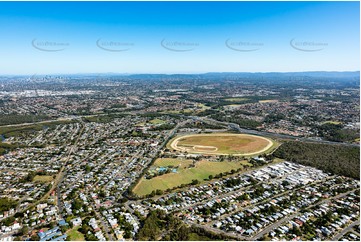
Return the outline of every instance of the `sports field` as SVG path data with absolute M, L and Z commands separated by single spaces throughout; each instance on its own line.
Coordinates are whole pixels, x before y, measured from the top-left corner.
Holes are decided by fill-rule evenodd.
M 155 119 L 148 121 L 152 124 L 157 125 L 167 123 L 163 120 L 159 119 Z
M 232 102 L 237 102 L 244 101 L 248 100 L 248 98 L 238 97 L 233 97 L 235 98 L 230 98 L 224 99 L 225 101 Z
M 259 103 L 276 103 L 279 101 L 277 100 L 260 100 Z
M 172 149 L 180 151 L 184 151 L 190 153 L 202 154 L 217 155 L 226 155 L 230 154 L 235 155 L 250 156 L 260 154 L 268 151 L 274 146 L 274 142 L 267 138 L 259 136 L 244 134 L 215 133 L 214 133 L 212 134 L 200 134 L 188 135 L 177 137 L 170 141 L 169 145 Z
M 85 239 L 84 235 L 78 231 L 78 230 L 80 226 L 77 226 L 67 231 L 66 233 L 69 237 L 70 241 L 84 241 Z
M 53 178 L 52 176 L 44 175 L 36 175 L 33 180 L 33 181 L 44 182 L 42 183 L 50 182 L 54 179 Z
M 222 161 L 224 162 L 214 162 L 203 160 L 199 161 L 195 163 L 195 167 L 189 167 L 194 162 L 189 159 L 163 158 L 156 160 L 153 166 L 161 167 L 168 166 L 178 166 L 176 173 L 170 173 L 155 177 L 151 179 L 146 179 L 143 177 L 133 190 L 134 193 L 140 196 L 150 194 L 154 190 L 158 189 L 163 190 L 176 187 L 183 184 L 189 184 L 196 179 L 202 181 L 212 175 L 214 176 L 220 173 L 228 172 L 232 170 L 236 170 L 245 166 L 252 166 L 248 161 L 234 162 Z

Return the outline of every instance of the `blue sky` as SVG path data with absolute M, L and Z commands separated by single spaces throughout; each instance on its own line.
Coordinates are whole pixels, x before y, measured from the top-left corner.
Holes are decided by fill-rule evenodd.
M 350 71 L 359 70 L 360 60 L 360 30 L 359 2 L 34 2 L 0 2 L 0 74 L 46 74 L 99 73 L 113 72 L 120 73 L 186 73 L 225 72 Z

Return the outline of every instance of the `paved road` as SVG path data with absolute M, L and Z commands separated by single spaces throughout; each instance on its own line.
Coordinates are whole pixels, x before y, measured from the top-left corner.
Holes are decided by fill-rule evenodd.
M 258 206 L 256 205 L 262 204 L 279 197 L 287 194 L 291 192 L 297 191 L 311 185 L 317 184 L 333 178 L 334 176 L 330 177 L 327 177 L 321 180 L 318 180 L 308 184 L 302 186 L 293 190 L 287 190 L 283 192 L 276 194 L 259 202 L 254 203 L 246 206 L 244 207 L 239 207 L 235 210 L 234 210 L 230 213 L 222 215 L 218 220 L 222 220 L 229 216 L 232 214 L 242 211 L 243 211 L 251 207 Z M 275 179 L 271 179 L 268 181 L 274 180 L 281 179 L 283 178 L 273 178 Z M 262 183 L 257 183 L 260 184 Z M 246 186 L 245 188 L 247 188 Z M 243 188 L 242 190 L 244 190 Z M 213 224 L 213 221 L 212 222 Z
M 259 239 L 266 234 L 267 234 L 273 230 L 278 227 L 283 223 L 290 220 L 299 215 L 300 215 L 300 212 L 299 211 L 295 213 L 282 219 L 277 222 L 270 225 L 254 236 L 250 239 L 254 240 L 254 241 Z M 359 189 L 354 189 L 352 190 L 327 199 L 322 200 L 318 202 L 303 209 L 309 209 L 318 205 L 321 204 L 329 202 L 330 200 L 334 200 L 345 196 L 350 193 L 355 191 Z
M 53 190 L 57 189 L 58 186 L 63 178 L 65 169 L 72 153 L 73 153 L 75 148 L 82 133 L 84 129 L 84 125 L 83 127 L 79 132 L 77 139 L 74 144 L 69 151 L 67 156 L 66 160 L 60 170 L 53 182 L 52 185 L 51 189 L 44 195 L 39 199 L 35 201 L 29 205 L 25 208 L 19 211 L 18 209 L 16 212 L 24 212 L 30 208 L 38 204 L 43 201 L 49 197 Z
M 352 146 L 357 147 L 361 146 L 359 144 L 355 144 L 339 142 L 335 142 L 310 138 L 291 136 L 293 135 L 280 134 L 263 131 L 254 130 L 241 128 L 238 124 L 221 121 L 216 120 L 206 117 L 204 117 L 190 116 L 190 118 L 208 123 L 213 123 L 220 124 L 241 133 L 258 135 L 263 136 L 273 137 L 276 138 L 289 139 L 303 141 L 317 143 L 330 144 L 334 144 L 348 146 Z
M 113 236 L 111 231 L 110 231 L 106 221 L 105 222 L 102 216 L 98 211 L 95 206 L 94 207 L 92 203 L 90 203 L 90 205 L 95 213 L 97 218 L 100 222 L 103 228 L 104 229 L 107 236 L 110 241 L 115 241 L 115 240 Z
M 352 223 L 333 237 L 332 240 L 333 241 L 337 241 L 345 234 L 350 231 L 352 231 L 353 227 L 356 225 L 360 224 L 360 220 L 356 221 Z
M 302 137 L 298 137 L 290 135 L 273 133 L 270 132 L 254 130 L 241 128 L 238 124 L 221 121 L 215 120 L 207 117 L 189 116 L 182 116 L 188 118 L 195 120 L 199 120 L 208 123 L 213 123 L 220 124 L 224 126 L 237 131 L 241 133 L 252 134 L 256 135 L 274 137 L 276 138 L 289 139 L 304 141 L 318 143 L 330 144 L 334 144 L 359 147 L 361 145 L 356 144 L 337 142 L 328 141 Z M 81 120 L 81 118 L 100 116 L 104 116 L 109 114 L 96 114 L 94 115 L 83 115 L 64 117 L 53 120 L 39 121 L 40 122 L 18 124 L 4 125 L 0 126 L 1 127 L 12 127 L 37 124 L 45 123 L 49 123 L 59 121 Z M 142 113 L 142 111 L 132 111 L 130 112 L 126 112 L 112 113 L 115 114 L 124 114 L 137 115 L 138 113 Z
M 210 223 L 202 225 L 196 224 L 194 222 L 190 221 L 186 221 L 188 224 L 197 225 L 207 230 L 209 230 L 218 233 L 223 233 L 226 235 L 230 236 L 237 237 L 238 240 L 256 240 L 260 238 L 265 234 L 268 233 L 283 223 L 283 222 L 288 221 L 300 214 L 298 212 L 290 216 L 286 217 L 275 223 L 271 224 L 254 237 L 248 237 L 237 234 L 233 232 L 230 232 L 226 233 L 223 231 L 219 229 L 212 227 Z M 245 210 L 250 207 L 254 207 L 255 205 L 263 203 L 280 196 L 291 191 L 287 191 L 269 198 L 260 202 L 243 207 L 240 207 L 240 208 L 236 210 L 238 211 Z M 332 177 L 327 177 L 327 178 L 313 182 L 312 184 L 315 184 L 323 181 L 329 179 L 334 178 Z M 319 202 L 313 205 L 312 205 L 308 207 L 312 207 L 317 205 L 328 201 L 329 199 L 327 199 Z M 344 194 L 341 194 L 330 199 L 335 199 L 345 195 L 351 192 L 353 191 L 351 191 Z M 224 219 L 225 218 L 231 215 L 227 214 L 226 214 L 221 216 L 220 220 Z M 301 189 L 305 186 L 303 186 L 298 189 Z M 234 213 L 237 211 L 231 211 Z
M 297 170 L 279 177 L 267 179 L 268 180 L 261 181 L 254 185 L 250 185 L 243 187 L 239 187 L 241 188 L 228 192 L 229 193 L 220 194 L 216 197 L 211 197 L 208 199 L 182 207 L 178 209 L 173 210 L 175 211 L 184 210 L 190 207 L 198 206 L 199 205 L 204 204 L 215 199 L 220 199 L 231 196 L 232 195 L 238 192 L 249 189 L 250 188 L 261 184 L 266 182 L 268 183 L 275 180 L 283 179 L 283 178 L 291 175 L 299 171 L 301 171 L 305 169 L 306 168 L 302 168 Z M 244 175 L 249 174 L 256 170 L 258 170 L 264 168 L 264 166 L 260 166 L 262 167 L 258 167 L 255 169 L 250 170 L 240 173 L 240 174 Z M 243 210 L 244 207 L 240 207 L 230 213 L 234 213 L 238 211 Z M 228 213 L 223 215 L 217 220 L 220 220 L 230 215 Z M 280 194 L 273 196 L 276 197 L 282 195 Z M 216 181 L 217 180 L 212 180 L 212 183 Z M 249 205 L 252 206 L 256 204 L 254 204 Z M 166 195 L 163 196 L 167 196 L 167 193 Z
M 63 203 L 61 201 L 61 194 L 60 187 L 61 183 L 66 175 L 66 172 L 64 172 L 62 177 L 60 179 L 58 184 L 57 185 L 56 190 L 57 200 L 57 204 L 59 211 L 59 217 L 60 215 L 62 219 L 63 205 Z

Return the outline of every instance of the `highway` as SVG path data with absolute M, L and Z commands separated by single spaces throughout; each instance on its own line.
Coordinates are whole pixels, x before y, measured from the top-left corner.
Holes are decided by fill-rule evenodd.
M 337 142 L 322 140 L 311 138 L 302 137 L 298 137 L 290 135 L 273 133 L 265 131 L 261 131 L 249 129 L 241 128 L 238 124 L 216 120 L 206 117 L 188 116 L 194 120 L 201 121 L 205 122 L 205 123 L 222 125 L 227 127 L 232 130 L 236 131 L 240 133 L 250 134 L 262 136 L 265 136 L 273 138 L 286 139 L 290 139 L 300 141 L 317 143 L 326 144 L 331 144 L 349 146 L 357 147 L 361 146 L 359 144 L 355 144 L 342 142 Z
M 179 115 L 182 117 L 188 119 L 188 118 L 199 121 L 212 124 L 217 124 L 222 125 L 229 129 L 236 131 L 240 133 L 250 134 L 270 137 L 282 139 L 288 139 L 309 142 L 325 144 L 332 144 L 357 147 L 361 145 L 352 143 L 338 142 L 328 141 L 319 139 L 293 136 L 292 135 L 280 134 L 264 131 L 255 130 L 242 128 L 237 124 L 223 121 L 220 121 L 207 117 L 189 116 Z M 0 126 L 0 127 L 14 127 L 27 125 L 42 124 L 54 122 L 58 121 L 62 121 L 81 120 L 82 118 L 100 116 L 104 116 L 108 114 L 97 114 L 95 115 L 82 115 L 65 117 L 52 120 L 41 121 L 32 123 L 26 123 Z M 130 112 L 111 113 L 115 115 L 118 114 L 123 114 L 136 115 L 143 112 L 140 111 L 134 111 Z

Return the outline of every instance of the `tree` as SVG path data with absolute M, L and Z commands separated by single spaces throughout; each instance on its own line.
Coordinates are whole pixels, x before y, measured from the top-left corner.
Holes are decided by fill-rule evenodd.
M 20 234 L 23 235 L 27 235 L 29 231 L 29 230 L 28 226 L 23 226 L 20 230 Z
M 360 148 L 358 147 L 345 146 L 330 144 L 322 144 L 310 143 L 295 141 L 287 141 L 280 146 L 273 154 L 274 157 L 281 158 L 299 163 L 303 165 L 313 166 L 326 172 L 350 177 L 360 179 L 360 155 Z
M 144 223 L 143 227 L 139 230 L 138 237 L 139 240 L 157 240 L 160 234 L 160 228 L 158 224 L 160 221 L 159 219 L 156 211 L 151 211 Z
M 9 226 L 13 224 L 15 222 L 15 218 L 13 217 L 9 217 L 7 218 L 6 218 L 2 221 L 5 226 Z
M 81 200 L 77 199 L 75 199 L 72 204 L 72 208 L 76 210 L 78 210 L 82 208 L 83 204 Z
M 189 230 L 185 225 L 182 225 L 179 227 L 170 234 L 170 239 L 174 241 L 185 241 L 189 240 L 189 235 L 190 231 Z
M 163 191 L 159 189 L 157 189 L 155 193 L 157 194 L 155 195 L 162 195 L 163 193 Z
M 191 184 L 194 185 L 200 184 L 199 183 L 199 181 L 197 179 L 193 179 Z
M 0 212 L 7 211 L 11 209 L 11 208 L 15 208 L 16 207 L 18 203 L 16 201 L 6 197 L 4 198 L 0 198 Z
M 31 236 L 30 240 L 33 241 L 39 241 L 40 239 L 40 237 L 36 234 L 35 234 Z

